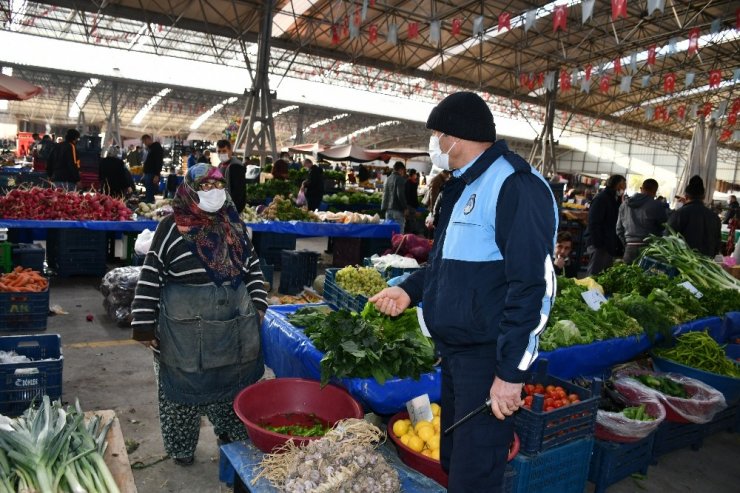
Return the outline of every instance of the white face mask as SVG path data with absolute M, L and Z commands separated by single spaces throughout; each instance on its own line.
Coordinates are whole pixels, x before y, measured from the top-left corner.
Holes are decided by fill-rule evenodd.
M 222 163 L 224 163 L 230 161 L 230 158 L 228 154 L 224 153 L 219 153 L 218 156 L 219 161 Z
M 443 170 L 450 170 L 449 163 L 449 153 L 457 142 L 454 142 L 447 153 L 443 153 L 440 146 L 439 137 L 432 135 L 430 139 L 428 151 L 433 165 L 437 166 Z
M 215 188 L 208 191 L 196 191 L 199 198 L 198 208 L 206 212 L 212 213 L 221 209 L 225 202 L 226 198 L 226 189 L 217 189 Z

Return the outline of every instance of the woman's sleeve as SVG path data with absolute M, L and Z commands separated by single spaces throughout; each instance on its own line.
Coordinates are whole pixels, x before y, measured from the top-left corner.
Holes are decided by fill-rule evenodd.
M 267 296 L 264 283 L 264 277 L 260 267 L 259 258 L 250 241 L 248 244 L 250 251 L 250 257 L 244 266 L 246 287 L 254 304 L 256 309 L 263 312 L 267 310 L 268 305 L 266 300 Z
M 149 341 L 154 339 L 160 299 L 161 290 L 163 283 L 164 264 L 162 259 L 167 249 L 167 240 L 174 231 L 174 221 L 167 227 L 163 227 L 171 221 L 162 221 L 156 231 L 149 250 L 146 256 L 136 288 L 132 308 L 132 338 L 141 341 Z

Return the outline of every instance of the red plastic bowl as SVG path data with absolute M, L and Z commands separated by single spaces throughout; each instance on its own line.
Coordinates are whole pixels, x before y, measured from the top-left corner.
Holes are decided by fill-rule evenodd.
M 448 484 L 448 476 L 442 467 L 440 462 L 413 450 L 403 444 L 398 437 L 396 437 L 392 430 L 395 422 L 402 419 L 408 419 L 409 416 L 407 412 L 400 412 L 392 416 L 387 425 L 387 435 L 391 438 L 397 449 L 401 459 L 406 465 L 431 478 L 446 488 Z M 511 461 L 518 454 L 520 446 L 520 442 L 516 433 L 514 433 L 514 439 L 511 445 L 507 461 Z
M 262 421 L 280 414 L 292 413 L 313 414 L 320 419 L 326 421 L 332 425 L 340 420 L 350 418 L 363 418 L 364 413 L 359 403 L 345 390 L 329 384 L 322 389 L 318 381 L 296 378 L 277 378 L 258 382 L 242 390 L 234 399 L 234 410 L 247 429 L 248 434 L 254 445 L 262 451 L 268 453 L 290 440 L 299 445 L 321 437 L 297 437 L 270 431 L 258 425 Z

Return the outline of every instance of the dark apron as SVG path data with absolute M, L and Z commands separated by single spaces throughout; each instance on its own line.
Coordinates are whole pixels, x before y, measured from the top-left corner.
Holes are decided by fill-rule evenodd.
M 169 283 L 162 290 L 157 336 L 159 340 L 159 377 L 160 385 L 166 399 L 183 404 L 200 404 L 233 400 L 238 391 L 255 382 L 262 376 L 264 369 L 259 330 L 259 316 L 243 283 L 235 291 L 229 284 L 219 287 L 212 285 L 198 286 Z

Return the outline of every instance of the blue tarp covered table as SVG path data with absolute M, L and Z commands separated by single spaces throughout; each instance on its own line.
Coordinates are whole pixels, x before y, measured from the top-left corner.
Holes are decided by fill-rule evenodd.
M 265 478 L 261 478 L 253 485 L 252 480 L 256 476 L 255 467 L 265 455 L 250 442 L 235 442 L 220 447 L 219 480 L 229 485 L 236 483 L 234 491 L 247 491 L 255 493 L 276 493 L 280 491 L 271 486 Z M 401 485 L 401 491 L 405 493 L 443 493 L 447 490 L 431 479 L 412 469 L 403 464 L 391 444 L 387 441 L 377 449 L 392 467 L 398 472 Z
M 399 233 L 399 224 L 391 221 L 385 221 L 378 224 L 347 224 L 321 223 L 294 221 L 269 221 L 271 222 L 246 223 L 253 231 L 295 235 L 306 237 L 322 237 L 326 236 L 364 238 L 390 238 L 394 232 Z M 51 220 L 28 220 L 0 219 L 0 227 L 9 228 L 37 229 L 60 228 L 79 228 L 100 231 L 141 232 L 145 229 L 155 230 L 158 222 L 150 220 L 122 221 L 73 221 Z
M 320 361 L 324 355 L 312 343 L 302 330 L 292 325 L 287 319 L 287 315 L 306 305 L 282 305 L 270 307 L 267 312 L 261 329 L 262 341 L 266 365 L 272 369 L 277 377 L 299 377 L 320 380 Z M 437 368 L 433 372 L 422 374 L 419 380 L 394 378 L 388 380 L 382 385 L 372 378 L 344 378 L 337 382 L 349 391 L 365 408 L 382 415 L 390 415 L 405 409 L 405 404 L 408 400 L 426 393 L 432 402 L 439 402 L 441 390 L 441 371 Z

